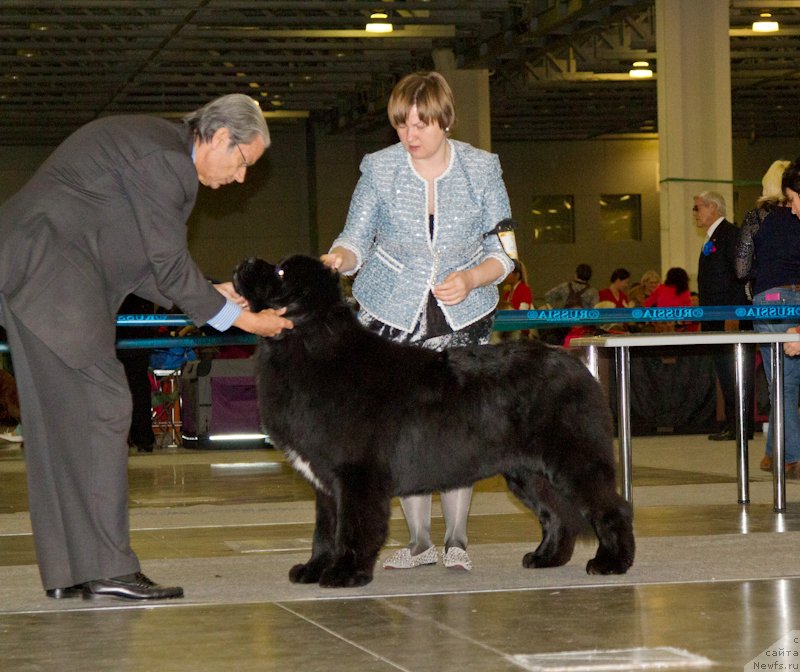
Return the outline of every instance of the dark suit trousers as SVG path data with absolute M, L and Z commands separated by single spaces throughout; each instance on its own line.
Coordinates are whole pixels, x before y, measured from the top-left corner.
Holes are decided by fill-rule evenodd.
M 123 367 L 113 356 L 84 369 L 70 369 L 14 317 L 0 293 L 0 321 L 6 329 L 18 386 L 25 441 L 24 449 L 27 471 L 29 504 L 36 555 L 44 589 L 70 586 L 94 579 L 112 577 L 139 571 L 139 562 L 129 543 L 127 462 L 128 452 L 126 437 L 130 423 L 132 403 Z
M 735 345 L 712 346 L 712 355 L 717 376 L 722 391 L 725 409 L 725 427 L 734 432 L 736 427 L 736 417 L 737 393 L 735 375 Z M 747 344 L 744 348 L 744 376 L 745 392 L 746 426 L 749 433 L 753 431 L 754 366 L 754 359 L 755 353 L 754 346 Z M 701 331 L 724 331 L 724 322 L 710 321 L 703 321 L 701 325 Z

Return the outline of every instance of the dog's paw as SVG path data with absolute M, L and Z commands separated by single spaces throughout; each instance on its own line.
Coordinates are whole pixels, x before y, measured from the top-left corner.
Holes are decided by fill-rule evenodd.
M 587 574 L 596 575 L 625 574 L 632 565 L 632 560 L 621 558 L 602 558 L 596 557 L 588 561 L 586 568 Z
M 302 583 L 307 584 L 319 582 L 321 572 L 317 570 L 312 569 L 310 562 L 309 564 L 298 564 L 292 567 L 289 572 L 289 578 L 292 583 Z
M 522 564 L 524 568 L 542 568 L 562 566 L 568 562 L 569 558 L 564 559 L 560 559 L 556 557 L 541 554 L 536 551 L 526 553 L 523 559 Z
M 367 585 L 373 580 L 373 576 L 371 572 L 360 570 L 345 569 L 333 567 L 324 571 L 319 581 L 320 586 L 333 588 L 350 587 L 357 587 Z

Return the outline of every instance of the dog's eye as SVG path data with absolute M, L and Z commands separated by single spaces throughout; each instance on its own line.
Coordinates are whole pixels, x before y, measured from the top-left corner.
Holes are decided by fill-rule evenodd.
M 283 280 L 284 276 L 284 270 L 280 265 L 275 267 L 275 274 L 278 279 Z

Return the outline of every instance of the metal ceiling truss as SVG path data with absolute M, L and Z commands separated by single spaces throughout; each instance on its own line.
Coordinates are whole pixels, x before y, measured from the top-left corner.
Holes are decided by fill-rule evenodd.
M 459 67 L 489 69 L 493 136 L 497 140 L 587 139 L 657 131 L 656 80 L 630 80 L 626 74 L 634 60 L 648 60 L 657 72 L 653 0 L 128 0 L 4 0 L 0 4 L 0 144 L 54 144 L 79 125 L 105 114 L 132 112 L 175 117 L 227 92 L 250 92 L 275 124 L 308 117 L 324 132 L 385 127 L 385 104 L 394 82 L 409 71 L 432 68 L 434 49 L 452 49 Z M 731 59 L 734 135 L 741 137 L 797 136 L 800 127 L 792 102 L 800 77 L 800 0 L 773 0 L 767 4 L 782 27 L 779 34 L 755 37 L 748 27 L 764 7 L 761 0 L 731 0 Z M 388 36 L 369 36 L 362 30 L 372 11 L 387 10 L 395 30 Z

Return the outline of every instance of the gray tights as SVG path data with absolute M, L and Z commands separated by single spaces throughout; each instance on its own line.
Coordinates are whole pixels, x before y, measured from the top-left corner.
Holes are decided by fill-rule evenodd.
M 455 546 L 463 549 L 467 548 L 467 522 L 472 493 L 472 486 L 440 493 L 443 514 L 446 525 L 444 544 L 446 549 Z M 401 505 L 409 529 L 410 539 L 408 546 L 412 555 L 418 555 L 434 545 L 431 539 L 431 494 L 412 496 L 401 498 Z

